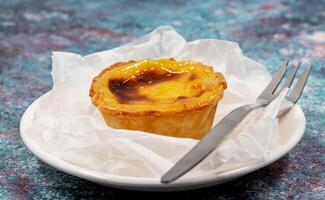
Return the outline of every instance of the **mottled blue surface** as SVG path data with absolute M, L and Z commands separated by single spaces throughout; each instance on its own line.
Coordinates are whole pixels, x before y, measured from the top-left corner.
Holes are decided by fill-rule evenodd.
M 188 199 L 325 199 L 325 104 L 325 0 L 280 1 L 269 3 L 262 1 L 195 1 L 191 0 L 183 1 L 102 1 L 98 2 L 70 0 L 66 1 L 4 1 L 0 1 L 0 199 L 116 199 L 128 196 L 148 198 L 162 197 L 166 199 L 177 196 Z M 24 111 L 33 101 L 52 87 L 52 82 L 50 74 L 51 50 L 70 51 L 85 55 L 91 53 L 116 47 L 150 31 L 161 25 L 171 25 L 188 40 L 207 38 L 227 39 L 238 42 L 246 55 L 266 65 L 272 73 L 286 57 L 295 61 L 311 62 L 314 66 L 307 88 L 299 103 L 306 114 L 307 124 L 305 135 L 302 140 L 292 151 L 277 162 L 237 180 L 222 185 L 184 193 L 163 194 L 132 192 L 103 187 L 58 171 L 38 160 L 24 145 L 19 135 L 19 122 Z

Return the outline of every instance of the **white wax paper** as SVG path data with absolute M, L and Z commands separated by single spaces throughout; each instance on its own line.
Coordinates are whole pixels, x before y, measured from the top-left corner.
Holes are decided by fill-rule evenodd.
M 214 123 L 218 121 L 233 109 L 241 105 L 254 103 L 257 97 L 271 78 L 264 66 L 243 55 L 237 43 L 219 40 L 200 40 L 187 42 L 172 28 L 168 26 L 163 26 L 129 44 L 113 49 L 92 54 L 84 57 L 77 54 L 62 52 L 53 52 L 52 74 L 54 85 L 46 99 L 39 104 L 34 116 L 30 132 L 37 141 L 41 144 L 43 149 L 65 161 L 86 169 L 114 175 L 137 177 L 160 177 L 194 145 L 198 142 L 197 140 L 162 136 L 139 131 L 121 130 L 111 128 L 106 125 L 99 111 L 92 104 L 88 94 L 92 79 L 106 67 L 116 62 L 152 58 L 168 58 L 172 57 L 178 60 L 188 60 L 197 61 L 213 66 L 215 71 L 219 71 L 225 76 L 228 86 L 223 98 L 218 106 Z M 219 148 L 186 176 L 191 176 L 202 173 L 221 172 L 263 161 L 267 156 L 278 133 L 278 121 L 277 114 L 285 93 L 284 91 L 274 102 L 265 109 L 259 109 L 251 113 L 236 129 L 232 134 L 227 137 Z

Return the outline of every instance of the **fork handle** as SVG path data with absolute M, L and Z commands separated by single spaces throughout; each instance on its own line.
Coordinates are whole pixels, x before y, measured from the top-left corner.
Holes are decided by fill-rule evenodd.
M 241 106 L 235 109 L 228 114 L 210 130 L 210 132 L 199 141 L 193 148 L 172 167 L 161 179 L 161 182 L 166 183 L 170 182 L 185 174 L 198 164 L 222 143 L 224 137 L 230 133 L 245 117 L 249 113 L 253 110 L 260 107 L 265 106 L 262 104 L 253 104 L 251 105 L 247 105 Z
M 211 129 L 211 130 L 198 144 L 202 141 L 206 141 L 213 140 L 217 143 L 220 143 L 224 136 L 228 134 L 237 127 L 237 126 L 251 111 L 255 109 L 264 106 L 261 104 L 251 104 L 249 105 L 244 105 L 237 108 L 232 111 L 228 114 Z

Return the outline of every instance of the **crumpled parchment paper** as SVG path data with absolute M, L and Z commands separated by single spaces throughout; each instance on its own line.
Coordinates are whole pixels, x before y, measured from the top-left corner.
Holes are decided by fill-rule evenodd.
M 152 58 L 168 58 L 172 57 L 178 60 L 189 60 L 198 61 L 213 66 L 215 71 L 219 71 L 225 76 L 228 86 L 223 98 L 218 106 L 214 123 L 218 121 L 234 108 L 244 104 L 254 103 L 258 95 L 264 88 L 270 79 L 270 75 L 264 66 L 243 55 L 241 50 L 237 43 L 219 40 L 200 40 L 188 42 L 172 28 L 168 26 L 162 26 L 150 33 L 126 45 L 113 49 L 92 54 L 84 57 L 77 54 L 62 52 L 53 52 L 52 74 L 54 85 L 47 98 L 40 102 L 34 116 L 30 132 L 34 138 L 38 140 L 44 150 L 57 157 L 67 162 L 89 170 L 115 175 L 137 177 L 159 177 L 164 173 L 192 147 L 198 142 L 197 140 L 162 136 L 139 131 L 121 130 L 111 128 L 106 125 L 100 113 L 92 104 L 88 94 L 92 79 L 102 70 L 114 62 Z M 286 92 L 285 90 L 274 102 L 264 109 L 259 109 L 251 113 L 236 129 L 232 134 L 227 137 L 219 148 L 186 176 L 210 172 L 222 172 L 243 166 L 261 162 L 267 157 L 278 133 L 278 121 L 277 114 Z

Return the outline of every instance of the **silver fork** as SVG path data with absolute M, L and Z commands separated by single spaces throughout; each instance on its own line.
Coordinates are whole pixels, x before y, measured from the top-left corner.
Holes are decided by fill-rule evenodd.
M 177 179 L 189 171 L 198 164 L 212 152 L 217 147 L 222 143 L 223 138 L 231 132 L 245 117 L 248 113 L 257 108 L 265 107 L 271 103 L 279 94 L 285 87 L 290 88 L 293 81 L 300 66 L 300 63 L 294 67 L 283 85 L 280 89 L 278 88 L 281 81 L 287 72 L 288 66 L 289 61 L 287 60 L 277 71 L 270 82 L 259 96 L 255 104 L 241 106 L 237 108 L 232 111 L 227 115 L 217 124 L 211 129 L 209 133 L 205 136 L 184 156 L 165 174 L 162 176 L 161 181 L 163 183 L 168 183 L 173 181 Z M 312 67 L 310 63 L 306 68 L 293 89 L 287 94 L 286 99 L 290 101 L 294 104 L 296 103 L 301 95 L 311 70 Z

